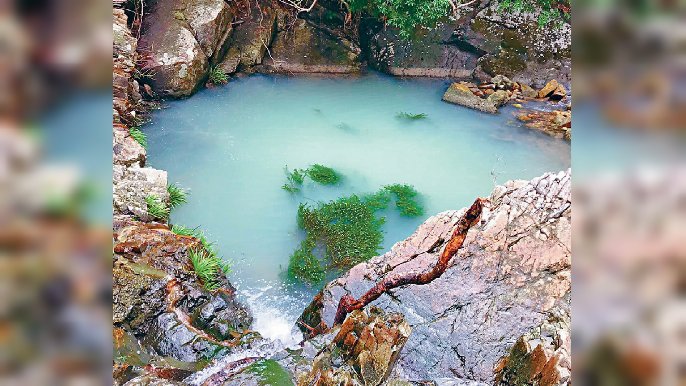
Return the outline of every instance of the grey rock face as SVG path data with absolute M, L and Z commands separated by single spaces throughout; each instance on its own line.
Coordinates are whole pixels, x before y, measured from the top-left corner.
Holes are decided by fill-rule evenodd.
M 335 36 L 314 26 L 305 20 L 296 20 L 294 25 L 285 30 L 278 32 L 272 44 L 270 57 L 264 61 L 268 69 L 275 72 L 296 73 L 352 73 L 360 71 L 360 64 L 359 60 L 360 50 L 354 43 L 344 38 Z
M 446 272 L 440 277 L 427 285 L 411 285 L 395 289 L 372 303 L 388 312 L 399 312 L 405 315 L 413 331 L 399 359 L 395 372 L 401 379 L 424 380 L 451 377 L 489 383 L 493 381 L 495 367 L 519 338 L 548 325 L 556 325 L 562 330 L 569 327 L 555 322 L 569 312 L 571 283 L 571 211 L 570 170 L 554 174 L 547 174 L 529 181 L 512 181 L 495 188 L 479 224 L 470 231 L 463 246 Z M 462 210 L 444 212 L 429 219 L 409 238 L 396 244 L 388 253 L 356 266 L 340 278 L 326 285 L 317 302 L 312 304 L 301 318 L 307 325 L 316 326 L 321 321 L 331 326 L 339 300 L 347 292 L 358 298 L 383 277 L 403 272 L 428 270 L 432 267 L 461 215 Z M 570 344 L 561 339 L 553 345 L 564 346 Z
M 147 212 L 147 205 L 145 198 L 149 195 L 154 195 L 163 202 L 168 202 L 167 181 L 167 172 L 165 171 L 147 167 L 145 168 L 134 166 L 128 168 L 120 165 L 114 165 L 113 178 L 113 203 L 115 214 L 128 214 L 136 216 L 143 221 L 152 220 Z

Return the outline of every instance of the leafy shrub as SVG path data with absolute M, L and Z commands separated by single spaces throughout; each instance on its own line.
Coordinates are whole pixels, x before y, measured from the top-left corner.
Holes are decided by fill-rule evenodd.
M 419 120 L 428 118 L 428 115 L 424 113 L 416 113 L 418 114 L 404 112 L 400 112 L 395 116 L 400 119 L 413 120 Z
M 144 148 L 147 148 L 147 138 L 145 134 L 137 127 L 130 127 L 129 132 L 130 136 Z
M 145 197 L 145 201 L 147 206 L 147 211 L 150 216 L 156 219 L 160 219 L 164 220 L 168 219 L 170 211 L 168 207 L 158 197 L 154 195 L 149 195 Z
M 170 184 L 166 187 L 169 194 L 170 200 L 170 209 L 173 209 L 187 202 L 187 192 L 174 184 Z
M 209 82 L 216 85 L 225 84 L 227 83 L 229 79 L 227 74 L 220 68 L 218 66 L 214 66 L 216 67 L 211 68 L 209 74 L 209 79 L 208 77 Z

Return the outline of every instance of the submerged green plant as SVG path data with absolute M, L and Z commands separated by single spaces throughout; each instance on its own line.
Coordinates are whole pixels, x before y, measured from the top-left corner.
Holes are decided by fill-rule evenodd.
M 365 261 L 377 254 L 383 240 L 381 229 L 385 219 L 376 217 L 374 207 L 356 195 L 354 195 L 321 204 L 317 207 L 301 204 L 298 210 L 298 225 L 307 232 L 306 238 L 292 255 L 290 260 L 288 272 L 290 277 L 313 284 L 322 281 L 327 268 L 347 268 L 360 262 Z M 313 253 L 317 245 L 322 245 L 324 250 L 324 257 L 320 260 Z
M 400 112 L 396 114 L 396 117 L 400 119 L 413 120 L 419 120 L 428 118 L 428 115 L 424 113 L 414 113 Z
M 342 178 L 340 174 L 330 167 L 318 164 L 315 164 L 306 169 L 295 169 L 291 172 L 286 165 L 285 170 L 287 181 L 281 188 L 291 193 L 299 192 L 302 185 L 304 182 L 306 176 L 313 180 L 313 181 L 323 185 L 333 185 L 338 183 Z
M 170 210 L 163 201 L 154 195 L 149 195 L 145 197 L 145 201 L 147 206 L 147 211 L 150 216 L 156 219 L 161 219 L 166 220 L 169 216 Z
M 187 192 L 174 184 L 170 184 L 166 187 L 169 194 L 170 200 L 170 209 L 173 209 L 187 202 Z
M 129 132 L 130 136 L 144 148 L 147 148 L 147 138 L 145 134 L 137 127 L 134 126 L 129 129 Z
M 205 289 L 209 291 L 214 291 L 221 287 L 219 280 L 222 274 L 228 274 L 230 270 L 230 265 L 214 254 L 208 253 L 206 249 L 192 249 L 187 252 L 193 267 L 194 271 L 202 283 Z
M 333 169 L 329 167 L 318 164 L 314 164 L 306 170 L 307 176 L 311 178 L 315 182 L 325 185 L 332 185 L 336 184 L 341 180 L 341 176 Z
M 209 77 L 208 79 L 211 83 L 216 85 L 223 84 L 227 83 L 229 79 L 227 74 L 220 68 L 217 66 L 214 67 L 209 70 Z
M 295 169 L 292 171 L 289 170 L 287 166 L 284 169 L 286 174 L 287 182 L 281 188 L 291 193 L 300 192 L 300 187 L 304 182 L 306 174 L 306 170 L 300 169 Z
M 405 184 L 394 184 L 385 186 L 383 189 L 394 195 L 396 200 L 396 206 L 402 216 L 413 217 L 421 216 L 424 212 L 424 209 L 417 200 L 418 193 L 413 186 Z

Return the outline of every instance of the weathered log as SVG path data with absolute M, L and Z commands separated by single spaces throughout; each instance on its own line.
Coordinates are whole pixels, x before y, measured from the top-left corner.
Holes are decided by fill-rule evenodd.
M 441 276 L 448 267 L 452 259 L 462 245 L 470 228 L 477 223 L 482 212 L 483 206 L 485 200 L 481 198 L 477 198 L 471 206 L 460 219 L 450 239 L 444 249 L 436 264 L 431 270 L 424 272 L 409 272 L 402 275 L 398 274 L 384 278 L 357 300 L 354 299 L 350 294 L 346 294 L 340 299 L 334 321 L 334 325 L 341 324 L 349 313 L 362 308 L 378 298 L 384 293 L 394 288 L 411 284 L 426 284 Z

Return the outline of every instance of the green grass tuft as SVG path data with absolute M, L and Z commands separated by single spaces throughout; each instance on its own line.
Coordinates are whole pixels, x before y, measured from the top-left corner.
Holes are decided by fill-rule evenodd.
M 193 267 L 194 271 L 202 283 L 205 289 L 209 291 L 214 291 L 220 288 L 220 284 L 219 279 L 230 271 L 230 265 L 217 256 L 208 252 L 204 249 L 194 250 L 196 249 L 192 249 L 187 252 Z
M 129 132 L 130 136 L 144 148 L 147 148 L 147 138 L 145 134 L 137 127 L 130 127 Z
M 287 183 L 282 186 L 282 190 L 283 189 L 291 193 L 295 193 L 300 191 L 300 187 L 304 182 L 306 174 L 306 170 L 300 169 L 295 169 L 291 172 L 286 165 L 284 169 L 287 179 Z
M 384 189 L 394 195 L 396 200 L 396 206 L 402 216 L 413 217 L 421 216 L 424 212 L 424 209 L 418 201 L 418 193 L 413 186 L 405 184 L 394 184 L 385 186 Z
M 308 177 L 309 177 L 314 181 L 320 184 L 327 185 L 334 185 L 340 182 L 341 178 L 340 174 L 333 169 L 329 167 L 318 164 L 314 164 L 308 168 L 306 172 Z
M 404 112 L 400 112 L 396 114 L 396 117 L 400 119 L 413 120 L 419 120 L 428 118 L 428 115 L 424 113 L 418 113 L 416 114 Z
M 229 79 L 227 74 L 221 69 L 217 66 L 210 69 L 209 76 L 208 80 L 213 84 L 218 85 L 227 83 Z
M 166 187 L 169 194 L 170 200 L 170 209 L 173 209 L 187 202 L 187 192 L 174 184 L 170 184 Z
M 153 195 L 149 195 L 145 197 L 145 201 L 147 205 L 147 211 L 150 216 L 157 219 L 167 220 L 169 216 L 170 210 L 157 196 Z

